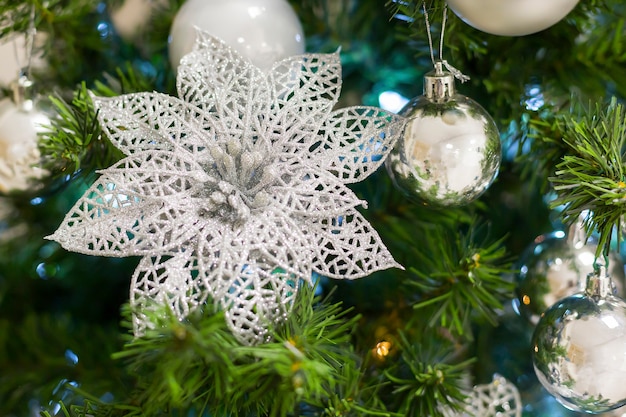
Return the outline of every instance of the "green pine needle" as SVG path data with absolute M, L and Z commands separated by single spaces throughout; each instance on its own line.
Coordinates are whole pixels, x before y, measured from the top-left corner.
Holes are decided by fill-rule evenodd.
M 558 196 L 552 203 L 553 207 L 564 206 L 562 216 L 565 223 L 571 223 L 584 216 L 584 224 L 588 236 L 597 230 L 599 237 L 596 258 L 609 253 L 613 229 L 620 226 L 622 217 L 626 211 L 626 169 L 624 165 L 626 161 L 626 110 L 614 97 L 605 108 L 599 103 L 584 110 L 583 114 L 565 116 L 563 122 L 564 141 L 568 147 L 569 152 L 557 166 L 557 170 L 554 177 L 550 179 Z
M 352 396 L 362 374 L 350 343 L 351 335 L 359 317 L 349 315 L 350 311 L 315 297 L 313 288 L 306 286 L 300 290 L 290 316 L 284 324 L 274 330 L 274 341 L 257 346 L 241 346 L 227 327 L 223 313 L 208 310 L 192 314 L 186 321 L 179 321 L 173 314 L 157 309 L 144 311 L 156 325 L 154 329 L 148 329 L 143 337 L 131 339 L 114 358 L 125 362 L 127 371 L 137 380 L 128 399 L 112 404 L 99 404 L 91 399 L 89 406 L 96 408 L 101 415 L 133 415 L 156 416 L 176 412 L 184 415 L 192 410 L 200 415 L 258 416 L 281 417 L 297 415 L 302 407 L 312 407 L 322 410 L 338 403 L 345 404 L 350 410 L 359 409 L 378 414 L 373 399 L 356 399 Z M 86 409 L 75 408 L 78 415 L 86 414 Z
M 502 239 L 490 242 L 480 236 L 483 227 L 474 225 L 468 233 L 446 230 L 440 227 L 433 229 L 429 238 L 446 244 L 435 244 L 431 246 L 432 252 L 415 262 L 416 267 L 410 269 L 411 277 L 405 281 L 409 288 L 418 289 L 422 297 L 414 303 L 414 308 L 419 310 L 428 318 L 430 326 L 441 326 L 461 335 L 467 335 L 469 325 L 474 314 L 495 324 L 495 311 L 502 308 L 501 300 L 511 296 L 514 284 L 504 278 L 512 271 Z
M 405 334 L 400 334 L 400 344 L 403 351 L 401 363 L 389 370 L 385 371 L 385 375 L 391 382 L 393 386 L 393 393 L 400 402 L 399 410 L 403 416 L 412 417 L 428 416 L 433 417 L 443 417 L 443 409 L 462 410 L 466 396 L 463 392 L 464 385 L 463 380 L 474 360 L 472 359 L 456 363 L 450 360 L 453 351 L 437 349 L 428 350 L 423 348 L 419 343 L 412 343 Z
M 51 120 L 52 125 L 42 134 L 39 144 L 41 152 L 44 157 L 44 166 L 47 170 L 62 175 L 71 175 L 81 170 L 90 171 L 107 167 L 120 159 L 123 155 L 103 134 L 96 117 L 96 113 L 89 95 L 89 91 L 84 83 L 75 93 L 72 101 L 68 102 L 59 95 L 50 97 L 55 109 L 57 116 Z

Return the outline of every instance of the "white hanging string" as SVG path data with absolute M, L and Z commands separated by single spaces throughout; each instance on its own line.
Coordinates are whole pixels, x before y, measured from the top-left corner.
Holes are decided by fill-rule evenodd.
M 11 85 L 13 92 L 13 102 L 23 111 L 32 111 L 34 104 L 32 89 L 33 83 L 30 77 L 32 58 L 34 46 L 34 41 L 36 33 L 35 22 L 35 5 L 33 4 L 30 11 L 28 26 L 24 34 L 24 60 L 21 59 L 17 42 L 14 38 L 13 42 L 15 57 L 18 68 L 17 79 Z
M 470 78 L 444 60 L 443 57 L 443 49 L 448 10 L 447 4 L 445 4 L 443 14 L 439 48 L 439 62 L 456 78 L 463 82 L 467 82 Z M 435 69 L 441 68 L 436 64 L 433 42 L 431 32 L 431 28 L 428 11 L 427 12 L 426 3 L 424 0 L 423 7 L 424 15 L 431 59 L 431 60 Z
M 431 29 L 430 24 L 429 15 L 427 10 L 425 0 L 423 3 L 423 8 L 426 28 L 429 45 L 431 60 L 434 67 L 435 65 L 434 48 L 431 33 Z M 443 26 L 442 28 L 442 35 L 443 33 Z M 441 52 L 440 54 L 440 59 L 441 57 Z
M 13 40 L 15 59 L 19 69 L 18 78 L 24 77 L 29 78 L 30 74 L 35 37 L 36 33 L 35 22 L 35 5 L 33 4 L 30 11 L 29 22 L 28 27 L 24 35 L 24 60 L 20 56 L 19 50 L 16 39 Z

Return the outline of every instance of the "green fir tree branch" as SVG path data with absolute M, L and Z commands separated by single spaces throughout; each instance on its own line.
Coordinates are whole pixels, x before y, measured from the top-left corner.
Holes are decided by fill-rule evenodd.
M 624 165 L 626 161 L 626 110 L 615 98 L 605 107 L 600 103 L 584 109 L 582 114 L 577 115 L 573 114 L 563 119 L 563 128 L 564 142 L 568 145 L 569 152 L 557 166 L 555 176 L 550 179 L 558 196 L 552 203 L 552 207 L 565 206 L 562 215 L 564 222 L 569 224 L 577 220 L 581 215 L 585 217 L 584 225 L 588 236 L 596 230 L 599 234 L 598 247 L 595 257 L 608 256 L 614 228 L 619 227 L 625 212 L 626 194 L 626 169 Z
M 392 384 L 395 399 L 399 404 L 397 409 L 403 416 L 412 417 L 428 416 L 433 417 L 443 417 L 444 410 L 448 409 L 462 411 L 466 396 L 463 392 L 465 385 L 464 380 L 474 360 L 456 361 L 450 358 L 455 355 L 450 349 L 434 349 L 435 344 L 431 344 L 432 349 L 425 348 L 419 344 L 413 343 L 405 334 L 400 334 L 399 340 L 402 351 L 401 361 L 390 369 L 385 371 L 385 375 Z
M 359 317 L 349 317 L 350 311 L 316 298 L 312 287 L 304 287 L 300 291 L 291 314 L 285 323 L 277 328 L 272 342 L 256 346 L 241 346 L 227 327 L 222 313 L 210 311 L 198 312 L 181 322 L 172 314 L 157 310 L 147 313 L 157 326 L 141 337 L 131 339 L 122 351 L 112 356 L 126 363 L 126 368 L 137 382 L 128 399 L 109 404 L 99 403 L 92 400 L 85 406 L 71 408 L 78 415 L 87 415 L 87 407 L 95 407 L 96 415 L 155 416 L 194 411 L 200 415 L 207 413 L 218 416 L 298 416 L 302 407 L 314 407 L 322 412 L 339 403 L 350 409 L 373 415 L 388 415 L 373 407 L 377 402 L 371 398 L 340 397 L 339 393 L 351 394 L 361 377 L 357 356 L 352 352 L 350 342 L 353 329 Z
M 468 232 L 451 231 L 440 227 L 433 228 L 429 236 L 433 243 L 429 256 L 421 256 L 415 266 L 410 269 L 411 277 L 404 282 L 408 288 L 417 290 L 417 294 L 421 294 L 413 304 L 417 314 L 427 315 L 430 326 L 440 326 L 449 330 L 460 336 L 469 336 L 470 323 L 477 318 L 483 318 L 495 325 L 496 310 L 503 308 L 501 300 L 509 298 L 515 285 L 505 278 L 512 272 L 510 260 L 503 245 L 504 239 L 489 241 L 483 235 L 481 226 L 474 224 Z M 444 245 L 434 243 L 438 241 L 447 243 Z
M 43 162 L 45 169 L 58 174 L 67 175 L 73 175 L 81 170 L 90 172 L 110 166 L 123 157 L 122 153 L 113 146 L 103 134 L 96 117 L 96 113 L 90 98 L 87 86 L 83 84 L 75 93 L 71 102 L 67 102 L 61 96 L 49 97 L 55 108 L 56 117 L 52 119 L 52 126 L 42 134 L 39 142 L 41 152 L 44 157 Z

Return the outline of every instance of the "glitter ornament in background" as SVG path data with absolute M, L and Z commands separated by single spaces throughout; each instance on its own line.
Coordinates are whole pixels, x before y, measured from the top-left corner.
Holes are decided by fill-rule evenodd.
M 453 74 L 443 69 L 443 60 L 435 63 L 435 70 L 425 75 L 424 94 L 413 99 L 399 113 L 408 120 L 405 129 L 386 162 L 386 168 L 395 186 L 409 199 L 421 204 L 440 206 L 457 206 L 469 204 L 480 196 L 491 184 L 497 176 L 501 159 L 501 145 L 497 126 L 488 113 L 477 103 L 468 97 L 456 93 Z
M 521 417 L 523 405 L 520 394 L 516 386 L 505 378 L 496 374 L 491 383 L 477 385 L 467 394 L 466 407 L 462 412 L 454 412 L 446 409 L 443 413 L 445 417 Z
M 477 29 L 490 34 L 505 36 L 522 36 L 538 32 L 546 29 L 563 19 L 567 14 L 571 12 L 579 0 L 446 0 L 449 7 L 467 24 Z
M 263 71 L 271 69 L 273 64 L 285 58 L 305 53 L 305 38 L 302 26 L 295 12 L 287 0 L 187 0 L 178 11 L 171 28 L 169 40 L 169 51 L 171 66 L 176 69 L 181 58 L 192 50 L 195 41 L 196 27 L 221 39 Z
M 600 266 L 595 272 L 589 275 L 585 291 L 558 301 L 543 314 L 534 332 L 532 343 L 533 365 L 538 378 L 547 391 L 568 409 L 595 414 L 607 412 L 626 405 L 626 385 L 623 380 L 626 373 L 626 301 L 613 295 L 613 284 L 604 267 Z
M 468 405 L 463 417 L 475 416 L 486 417 L 521 417 L 522 411 L 522 403 L 520 394 L 516 386 L 505 378 L 499 375 L 494 375 L 492 382 L 488 384 L 483 384 L 475 386 L 468 398 Z
M 379 167 L 392 147 L 404 119 L 374 107 L 350 107 L 333 111 L 341 90 L 341 66 L 338 54 L 308 54 L 280 61 L 265 73 L 218 38 L 199 30 L 194 51 L 182 58 L 177 77 L 178 98 L 158 93 L 131 94 L 113 98 L 93 98 L 100 122 L 113 144 L 127 156 L 117 164 L 101 171 L 101 175 L 67 215 L 58 230 L 50 237 L 70 251 L 103 256 L 142 256 L 131 283 L 130 302 L 135 311 L 134 324 L 136 336 L 153 326 L 144 313 L 155 304 L 168 306 L 181 320 L 210 299 L 223 309 L 231 331 L 244 344 L 254 344 L 268 341 L 269 326 L 286 318 L 301 282 L 311 284 L 313 272 L 335 279 L 356 279 L 385 268 L 399 267 L 373 228 L 356 208 L 365 205 L 346 185 L 363 180 Z

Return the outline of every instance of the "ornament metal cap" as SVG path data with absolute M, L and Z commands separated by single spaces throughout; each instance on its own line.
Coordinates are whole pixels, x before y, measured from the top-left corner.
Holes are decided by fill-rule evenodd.
M 605 265 L 601 265 L 596 268 L 595 272 L 591 273 L 587 276 L 587 281 L 585 291 L 585 295 L 594 299 L 605 298 L 610 295 L 613 295 L 615 291 L 615 287 L 610 276 L 607 272 Z
M 436 69 L 424 75 L 424 96 L 434 102 L 444 102 L 450 99 L 456 94 L 455 85 L 455 76 L 450 72 L 443 70 L 444 62 L 442 61 L 436 61 L 434 65 Z
M 17 80 L 11 83 L 11 86 L 13 94 L 12 99 L 17 108 L 21 111 L 26 112 L 32 111 L 34 107 L 34 94 L 33 81 L 29 79 L 29 78 L 23 70 Z

